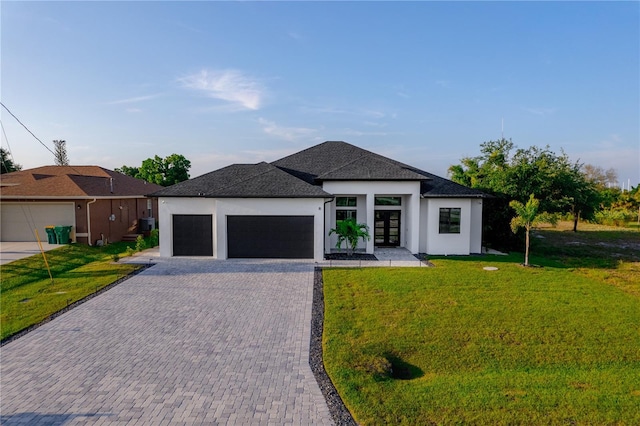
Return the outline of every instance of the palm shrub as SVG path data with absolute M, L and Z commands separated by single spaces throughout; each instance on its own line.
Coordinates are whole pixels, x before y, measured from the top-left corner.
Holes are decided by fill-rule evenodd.
M 336 248 L 341 250 L 343 242 L 347 242 L 347 251 L 348 255 L 352 255 L 360 239 L 364 241 L 370 240 L 369 228 L 367 224 L 363 223 L 358 223 L 353 217 L 337 222 L 335 228 L 330 229 L 329 235 L 336 234 L 338 238 Z
M 516 233 L 519 228 L 525 228 L 525 253 L 524 266 L 528 266 L 529 262 L 530 232 L 532 228 L 542 223 L 550 223 L 554 224 L 558 221 L 556 217 L 546 212 L 540 212 L 539 207 L 540 201 L 534 197 L 534 194 L 531 194 L 526 204 L 523 204 L 516 200 L 512 200 L 509 204 L 512 209 L 515 210 L 516 216 L 512 218 L 510 225 L 513 232 Z

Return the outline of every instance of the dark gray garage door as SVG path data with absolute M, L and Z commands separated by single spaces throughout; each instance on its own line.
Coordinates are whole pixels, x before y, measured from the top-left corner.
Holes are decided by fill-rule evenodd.
M 212 225 L 212 215 L 173 215 L 173 256 L 213 256 Z
M 227 216 L 227 230 L 228 258 L 314 258 L 314 216 Z

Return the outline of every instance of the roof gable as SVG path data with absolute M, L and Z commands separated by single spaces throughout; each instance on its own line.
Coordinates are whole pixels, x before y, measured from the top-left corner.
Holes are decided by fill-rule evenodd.
M 289 173 L 312 184 L 317 184 L 324 180 L 421 180 L 421 195 L 428 197 L 483 197 L 487 195 L 482 192 L 456 183 L 411 166 L 341 141 L 328 141 L 275 161 L 272 164 Z
M 385 159 L 369 155 L 363 155 L 333 170 L 331 170 L 316 177 L 316 179 L 321 181 L 328 180 L 424 180 L 425 177 L 408 168 Z
M 407 165 L 344 142 L 338 141 L 328 141 L 275 161 L 272 164 L 291 174 L 310 183 L 315 184 L 323 180 L 423 180 L 431 178 L 421 175 L 419 170 Z
M 151 194 L 155 197 L 199 197 L 222 198 L 317 198 L 332 197 L 319 187 L 311 185 L 265 162 L 255 164 L 235 164 L 171 186 Z

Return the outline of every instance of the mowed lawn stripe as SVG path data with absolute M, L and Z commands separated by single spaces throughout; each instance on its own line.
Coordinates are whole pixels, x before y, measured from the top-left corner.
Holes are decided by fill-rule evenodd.
M 486 256 L 478 260 L 435 259 L 436 268 L 324 270 L 325 313 L 324 356 L 327 371 L 358 422 L 364 424 L 448 424 L 459 423 L 492 424 L 570 423 L 585 424 L 640 424 L 640 301 L 637 295 L 574 270 L 558 268 L 523 268 L 516 262 Z M 383 367 L 386 358 L 397 371 L 390 375 Z M 627 289 L 640 287 L 636 280 L 626 280 Z M 499 266 L 499 271 L 483 271 L 482 266 Z M 393 377 L 404 370 L 405 378 Z

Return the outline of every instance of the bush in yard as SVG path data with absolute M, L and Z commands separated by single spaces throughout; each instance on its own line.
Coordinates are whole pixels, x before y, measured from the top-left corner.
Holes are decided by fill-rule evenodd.
M 150 249 L 159 245 L 159 230 L 157 229 L 153 229 L 150 233 L 150 235 L 147 240 L 147 245 Z
M 147 245 L 143 237 L 144 236 L 139 235 L 136 239 L 135 251 L 142 251 L 146 249 L 147 247 Z
M 348 219 L 337 222 L 336 227 L 330 230 L 329 235 L 337 234 L 338 238 L 336 248 L 341 249 L 342 243 L 346 241 L 347 243 L 348 254 L 352 255 L 357 246 L 358 242 L 361 238 L 365 241 L 370 240 L 369 229 L 365 223 L 358 223 L 354 218 L 348 218 Z

